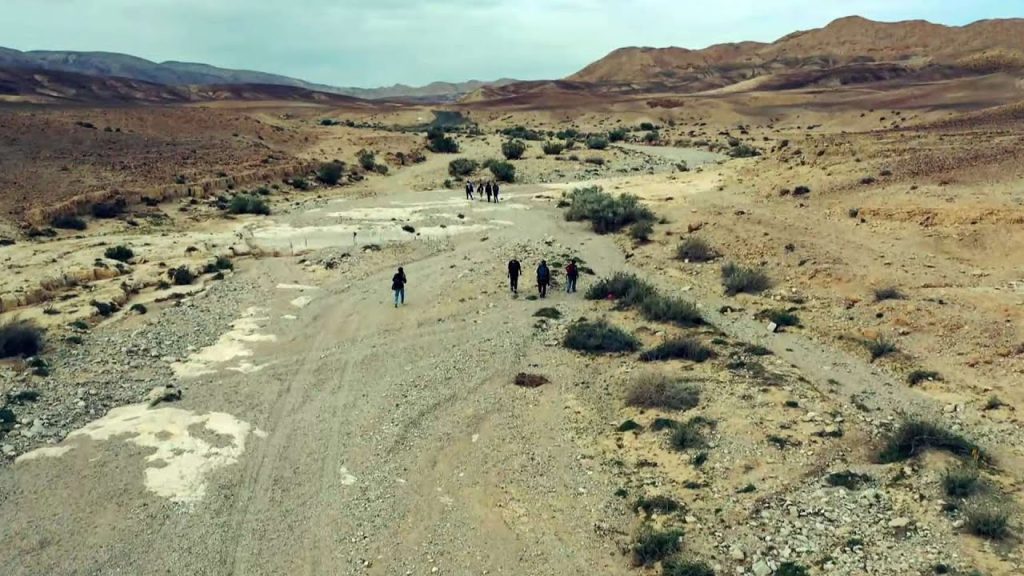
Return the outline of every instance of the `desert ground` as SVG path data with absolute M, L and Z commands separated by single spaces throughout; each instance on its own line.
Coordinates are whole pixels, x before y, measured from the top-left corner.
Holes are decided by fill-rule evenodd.
M 0 324 L 27 320 L 46 331 L 40 353 L 0 363 L 0 562 L 9 574 L 663 574 L 1011 575 L 1024 573 L 1020 547 L 1024 433 L 1015 407 L 1024 405 L 1024 257 L 1018 248 L 1024 236 L 1024 115 L 1017 80 L 995 76 L 882 87 L 732 92 L 592 99 L 538 95 L 437 107 L 392 104 L 366 109 L 274 102 L 104 108 L 11 106 L 0 111 L 0 189 L 14 191 L 2 198 Z M 452 160 L 501 158 L 502 143 L 518 135 L 528 146 L 498 204 L 467 200 Z M 630 194 L 655 215 L 647 233 L 629 226 L 598 235 L 590 221 L 569 221 L 575 191 L 595 187 L 617 199 Z M 669 300 L 694 304 L 699 321 L 661 320 L 596 284 L 618 273 L 633 274 Z M 578 351 L 567 345 L 580 327 L 603 320 L 635 340 L 633 352 Z M 752 293 L 726 294 L 721 271 L 728 262 L 762 273 L 769 285 Z M 427 150 L 426 129 L 451 120 L 457 155 Z M 685 403 L 643 400 L 637 390 L 655 381 L 686 392 Z M 707 353 L 667 360 L 641 352 L 682 339 Z M 537 300 L 534 271 L 542 259 L 551 264 L 555 280 L 547 299 Z M 401 265 L 410 279 L 404 307 L 393 307 L 390 278 Z M 510 294 L 505 264 L 515 256 L 525 265 L 519 295 Z M 563 268 L 573 258 L 583 270 L 578 293 L 565 294 Z M 270 214 L 231 214 L 239 195 L 259 199 Z M 339 182 L 317 182 L 317 171 L 334 159 L 346 163 Z M 574 148 L 546 155 L 541 146 L 568 129 Z M 587 136 L 619 130 L 624 139 L 589 149 Z M 712 253 L 690 259 L 679 247 L 697 240 Z M 55 227 L 58 217 L 80 214 L 84 230 Z M 909 434 L 902 454 L 884 455 L 899 434 Z M 481 167 L 468 179 L 493 178 Z

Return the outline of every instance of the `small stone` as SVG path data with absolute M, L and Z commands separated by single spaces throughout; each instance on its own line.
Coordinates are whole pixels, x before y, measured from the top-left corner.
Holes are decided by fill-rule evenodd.
M 743 561 L 745 558 L 745 554 L 740 548 L 733 547 L 730 551 L 730 558 L 737 561 Z
M 911 519 L 904 517 L 891 520 L 888 524 L 889 527 L 895 529 L 902 529 L 907 528 L 911 523 Z
M 753 565 L 751 570 L 755 576 L 771 576 L 772 570 L 769 566 L 766 561 L 762 560 Z

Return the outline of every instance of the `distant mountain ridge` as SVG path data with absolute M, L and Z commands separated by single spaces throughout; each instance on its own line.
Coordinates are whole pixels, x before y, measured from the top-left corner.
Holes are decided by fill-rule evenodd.
M 0 68 L 44 70 L 54 72 L 65 72 L 105 78 L 120 78 L 170 86 L 223 86 L 249 84 L 286 86 L 365 99 L 454 99 L 485 86 L 500 86 L 517 82 L 508 78 L 493 82 L 471 81 L 459 83 L 437 82 L 419 88 L 398 84 L 393 86 L 372 89 L 339 87 L 309 82 L 285 76 L 249 70 L 225 69 L 206 64 L 171 61 L 159 63 L 126 54 L 105 52 L 51 51 L 21 51 L 0 47 Z

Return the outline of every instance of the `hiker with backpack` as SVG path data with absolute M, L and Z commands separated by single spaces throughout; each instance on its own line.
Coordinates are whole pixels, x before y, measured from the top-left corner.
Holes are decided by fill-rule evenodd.
M 393 276 L 392 283 L 392 289 L 394 292 L 394 304 L 395 308 L 398 308 L 400 304 L 404 306 L 405 290 L 405 286 L 407 282 L 406 276 L 402 267 L 399 267 L 396 274 Z
M 518 294 L 518 280 L 521 273 L 521 264 L 517 259 L 513 258 L 508 264 L 508 275 L 510 282 L 510 288 L 513 294 Z
M 566 293 L 575 293 L 579 272 L 575 259 L 572 259 L 566 268 L 566 275 L 567 279 L 566 288 Z
M 496 180 L 493 184 L 492 189 L 493 190 L 494 202 L 497 203 L 499 202 L 499 185 L 497 181 Z
M 546 298 L 547 289 L 551 281 L 550 271 L 546 262 L 543 259 L 537 269 L 537 281 L 539 294 L 540 298 Z

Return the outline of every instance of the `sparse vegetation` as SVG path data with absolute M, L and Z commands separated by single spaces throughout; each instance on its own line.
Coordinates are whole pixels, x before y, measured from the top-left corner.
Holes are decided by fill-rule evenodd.
M 137 303 L 132 305 L 129 309 L 130 311 L 140 315 L 144 315 L 147 314 L 148 310 L 146 306 L 140 303 Z
M 704 562 L 695 561 L 676 558 L 670 558 L 663 563 L 662 570 L 662 576 L 715 576 L 714 570 Z
M 700 399 L 700 391 L 696 386 L 661 374 L 646 374 L 637 378 L 627 393 L 626 400 L 626 405 L 643 408 L 658 408 L 668 410 L 688 410 L 698 406 Z
M 357 154 L 357 159 L 360 165 L 364 170 L 371 171 L 375 170 L 376 164 L 376 157 L 374 152 L 362 148 Z
M 603 320 L 596 321 L 579 321 L 570 326 L 563 343 L 567 348 L 590 354 L 616 353 L 631 352 L 639 348 L 639 341 L 633 336 Z
M 562 313 L 556 308 L 548 307 L 538 310 L 534 315 L 534 317 L 546 318 L 548 319 L 557 320 L 562 318 Z
M 549 383 L 549 380 L 545 377 L 541 375 L 522 373 L 518 373 L 513 382 L 516 386 L 528 388 L 536 388 Z
M 896 287 L 887 286 L 885 287 L 875 288 L 874 293 L 875 301 L 878 302 L 890 300 L 901 300 L 905 298 L 905 295 Z
M 337 161 L 322 163 L 317 172 L 317 180 L 326 185 L 330 186 L 334 186 L 338 184 L 344 174 L 346 166 L 343 162 Z M 295 185 L 293 179 L 293 187 Z
M 479 163 L 474 160 L 466 158 L 458 158 L 449 162 L 448 172 L 450 176 L 458 178 L 467 176 L 472 174 L 479 169 Z
M 829 486 L 836 487 L 841 487 L 850 490 L 856 490 L 873 480 L 870 476 L 849 471 L 830 473 L 826 478 L 826 482 Z
M 428 149 L 435 153 L 459 153 L 459 145 L 454 139 L 446 135 L 444 129 L 436 126 L 430 128 L 427 133 Z
M 516 126 L 514 127 L 501 130 L 501 134 L 512 139 L 516 139 L 532 141 L 538 141 L 543 140 L 544 136 L 541 132 L 521 126 Z
M 643 511 L 646 515 L 671 513 L 681 509 L 681 505 L 675 499 L 661 495 L 654 496 L 643 496 L 638 499 L 634 506 L 636 510 Z
M 621 142 L 625 140 L 628 134 L 626 130 L 622 128 L 616 128 L 608 133 L 608 138 L 607 138 L 609 142 Z
M 92 213 L 94 217 L 102 219 L 110 219 L 118 217 L 123 213 L 127 206 L 127 202 L 122 198 L 118 198 L 110 202 L 100 202 L 92 206 Z
M 942 481 L 943 488 L 947 496 L 958 498 L 966 498 L 975 495 L 981 487 L 980 470 L 972 463 L 961 463 L 961 464 L 947 468 L 943 474 Z
M 584 161 L 585 163 L 594 165 L 599 166 L 604 166 L 606 162 L 605 159 L 599 156 L 589 156 Z
M 501 182 L 505 182 L 510 183 L 515 182 L 516 176 L 516 169 L 514 165 L 508 162 L 502 161 L 491 161 L 488 167 L 495 179 Z
M 303 178 L 298 177 L 290 179 L 287 183 L 291 186 L 296 190 L 302 191 L 306 191 L 311 190 L 312 186 L 307 180 Z
M 681 260 L 692 262 L 707 262 L 718 258 L 718 254 L 705 240 L 695 237 L 691 237 L 684 240 L 676 249 L 676 257 Z
M 727 155 L 733 158 L 748 158 L 760 156 L 761 152 L 752 146 L 744 143 L 741 143 L 732 147 L 727 151 Z
M 680 550 L 683 533 L 679 530 L 671 530 L 659 531 L 645 525 L 640 532 L 632 548 L 633 563 L 637 566 L 651 566 L 675 554 Z
M 733 296 L 740 293 L 757 294 L 766 290 L 772 285 L 769 277 L 761 270 L 737 265 L 733 263 L 727 263 L 722 268 L 722 280 L 726 295 Z
M 968 502 L 962 509 L 966 528 L 971 534 L 991 540 L 1002 540 L 1009 536 L 1009 513 L 1005 505 L 997 501 L 977 498 Z
M 643 352 L 640 356 L 640 360 L 646 362 L 671 360 L 676 359 L 702 363 L 714 357 L 714 351 L 695 339 L 688 337 L 681 337 L 666 340 L 654 348 Z
M 247 194 L 238 194 L 231 198 L 227 211 L 231 214 L 245 214 L 270 215 L 270 208 L 264 199 L 260 197 Z
M 909 385 L 914 386 L 926 381 L 942 381 L 942 377 L 941 374 L 935 371 L 921 370 L 913 370 L 907 377 L 907 381 Z
M 791 562 L 783 562 L 775 573 L 775 576 L 810 576 L 809 570 L 804 566 Z
M 180 286 L 191 285 L 195 279 L 194 273 L 186 266 L 180 266 L 180 267 L 169 270 L 168 275 L 174 285 Z
M 122 262 L 129 262 L 135 255 L 132 249 L 123 245 L 118 245 L 106 249 L 104 254 L 106 258 Z
M 589 149 L 594 150 L 604 150 L 608 148 L 609 144 L 609 139 L 605 137 L 601 136 L 592 136 L 587 139 L 586 144 Z
M 567 221 L 590 221 L 595 232 L 599 234 L 613 233 L 625 227 L 641 221 L 651 221 L 655 219 L 653 212 L 641 203 L 637 197 L 627 194 L 616 197 L 603 191 L 600 187 L 590 187 L 573 190 L 568 196 L 570 204 L 565 216 Z
M 642 243 L 646 243 L 650 241 L 650 238 L 654 231 L 652 222 L 648 220 L 644 220 L 633 224 L 630 228 L 629 235 L 636 241 Z
M 699 326 L 705 322 L 698 308 L 693 303 L 681 299 L 655 294 L 648 294 L 640 301 L 640 310 L 646 320 L 657 322 L 664 322 L 686 327 Z
M 602 279 L 590 286 L 584 296 L 589 300 L 598 300 L 609 299 L 616 300 L 619 306 L 624 309 L 637 306 L 647 299 L 656 294 L 656 290 L 652 285 L 632 274 L 617 271 L 612 277 Z
M 510 140 L 502 143 L 502 153 L 507 160 L 517 160 L 522 158 L 527 149 L 527 145 L 523 142 L 519 140 Z
M 904 422 L 884 440 L 878 455 L 878 460 L 882 463 L 891 463 L 903 461 L 917 456 L 928 450 L 938 450 L 947 452 L 962 458 L 973 458 L 984 463 L 988 458 L 978 445 L 936 423 L 915 419 L 909 419 Z
M 775 324 L 781 327 L 797 327 L 801 326 L 801 322 L 798 316 L 794 313 L 790 311 L 782 309 L 767 309 L 758 314 L 759 318 Z
M 51 221 L 51 225 L 55 228 L 71 230 L 82 231 L 87 229 L 87 224 L 85 220 L 78 216 L 74 215 L 58 215 Z
M 898 349 L 895 343 L 883 336 L 879 336 L 873 339 L 865 341 L 864 345 L 869 350 L 872 362 L 895 353 Z
M 565 146 L 563 143 L 550 141 L 543 144 L 542 149 L 545 155 L 549 155 L 556 156 L 560 154 L 565 150 Z
M 691 420 L 683 424 L 679 425 L 674 428 L 669 438 L 669 443 L 672 448 L 678 451 L 683 451 L 696 448 L 701 448 L 705 446 L 706 440 L 703 431 L 703 426 L 702 422 L 695 420 Z
M 38 355 L 44 347 L 44 331 L 34 323 L 22 320 L 17 320 L 0 326 L 0 358 L 25 357 L 30 357 Z

